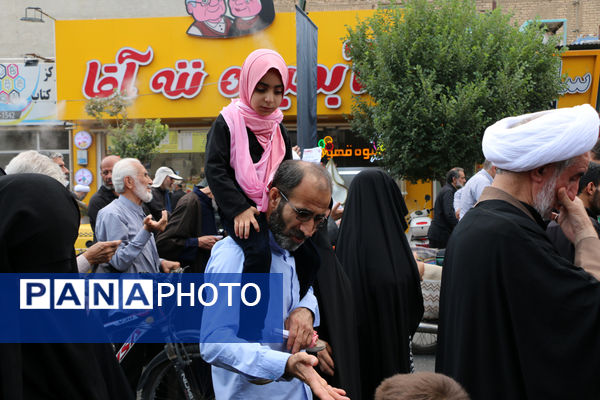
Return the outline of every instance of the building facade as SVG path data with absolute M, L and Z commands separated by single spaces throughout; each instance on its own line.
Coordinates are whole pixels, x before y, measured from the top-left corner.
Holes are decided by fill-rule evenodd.
M 55 0 L 42 8 L 46 16 L 16 0 L 9 0 L 4 6 L 0 19 L 4 32 L 0 54 L 0 166 L 4 166 L 19 151 L 34 149 L 63 153 L 72 173 L 72 183 L 90 184 L 93 193 L 100 184 L 99 161 L 111 147 L 107 134 L 83 111 L 86 99 L 124 88 L 132 90 L 134 101 L 128 115 L 133 119 L 160 118 L 172 128 L 150 168 L 151 173 L 161 165 L 170 165 L 192 184 L 202 177 L 206 135 L 212 121 L 236 93 L 236 72 L 247 54 L 256 48 L 269 47 L 278 50 L 291 68 L 293 81 L 296 61 L 295 42 L 294 0 L 274 0 L 276 16 L 271 25 L 254 34 L 232 39 L 212 39 L 187 35 L 193 21 L 184 1 L 158 0 L 144 3 L 107 0 L 92 9 L 75 0 Z M 368 16 L 379 3 L 373 0 L 315 0 L 307 2 L 306 8 L 319 30 L 318 113 L 318 136 L 340 167 L 362 167 L 376 165 L 377 144 L 366 142 L 350 131 L 347 117 L 351 109 L 352 96 L 359 94 L 360 90 L 349 67 L 351 62 L 344 53 L 342 38 L 346 32 L 345 25 L 354 25 L 357 18 Z M 519 26 L 537 17 L 544 20 L 567 44 L 582 36 L 597 35 L 600 18 L 600 2 L 596 0 L 476 0 L 477 8 L 482 11 L 499 8 L 513 13 L 513 22 Z M 600 64 L 597 54 L 582 50 L 563 62 L 563 71 L 572 77 L 567 95 L 558 102 L 560 107 L 584 101 L 597 104 Z M 283 105 L 286 124 L 295 140 L 296 120 L 295 90 L 293 85 Z M 417 202 L 420 208 L 424 194 L 432 190 L 409 192 L 408 205 Z M 44 22 L 26 22 L 22 18 Z

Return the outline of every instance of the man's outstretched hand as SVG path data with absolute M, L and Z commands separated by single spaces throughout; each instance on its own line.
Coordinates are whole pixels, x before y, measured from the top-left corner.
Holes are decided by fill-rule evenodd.
M 164 231 L 168 221 L 168 214 L 166 210 L 162 210 L 161 217 L 160 221 L 154 221 L 151 215 L 146 216 L 143 222 L 144 229 L 150 232 L 154 232 L 158 233 Z
M 314 356 L 308 354 L 304 352 L 299 352 L 290 356 L 287 361 L 285 371 L 287 375 L 295 377 L 301 380 L 308 385 L 309 385 L 314 395 L 323 400 L 349 400 L 349 398 L 345 396 L 346 392 L 344 390 L 332 387 L 318 374 L 314 368 L 318 363 L 318 359 Z

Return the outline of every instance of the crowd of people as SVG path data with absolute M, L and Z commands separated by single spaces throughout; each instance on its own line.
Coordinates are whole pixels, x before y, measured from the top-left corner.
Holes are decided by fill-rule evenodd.
M 436 373 L 415 373 L 410 342 L 424 313 L 420 283 L 424 266 L 416 261 L 406 237 L 408 211 L 397 183 L 384 170 L 364 170 L 352 180 L 343 210 L 332 202 L 332 178 L 323 165 L 292 159 L 293 151 L 279 107 L 288 84 L 287 64 L 276 51 L 263 49 L 252 52 L 242 66 L 239 97 L 222 110 L 209 132 L 206 151 L 206 180 L 187 193 L 169 190 L 183 178 L 167 166 L 159 167 L 152 179 L 140 160 L 109 155 L 101 160 L 102 186 L 90 199 L 88 211 L 95 244 L 76 258 L 73 246 L 79 223 L 77 196 L 67 189 L 68 172 L 61 158 L 51 158 L 29 150 L 18 155 L 6 167 L 7 176 L 0 177 L 0 204 L 5 214 L 0 223 L 0 256 L 2 272 L 50 272 L 167 273 L 175 271 L 239 274 L 242 283 L 254 273 L 282 273 L 284 326 L 289 335 L 283 343 L 261 343 L 249 321 L 265 320 L 268 309 L 240 306 L 235 313 L 220 306 L 204 310 L 203 320 L 208 339 L 227 329 L 244 340 L 231 344 L 209 339 L 199 344 L 201 356 L 210 367 L 216 399 L 405 399 L 600 398 L 600 385 L 594 375 L 600 362 L 600 351 L 595 336 L 600 324 L 600 224 L 600 166 L 590 162 L 589 152 L 598 140 L 600 125 L 597 111 L 587 105 L 506 118 L 487 128 L 483 140 L 484 168 L 467 181 L 463 167 L 451 168 L 435 201 L 434 218 L 429 232 L 430 246 L 447 249 L 443 269 Z M 56 398 L 91 399 L 131 399 L 143 367 L 161 349 L 161 345 L 136 345 L 136 355 L 119 365 L 109 344 L 1 344 L 0 349 L 0 397 L 10 399 Z M 331 238 L 330 220 L 338 220 L 339 231 Z

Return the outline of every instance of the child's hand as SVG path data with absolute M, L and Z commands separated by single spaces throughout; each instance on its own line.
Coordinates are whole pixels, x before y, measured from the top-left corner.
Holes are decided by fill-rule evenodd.
M 254 207 L 250 207 L 243 212 L 238 215 L 234 218 L 234 232 L 237 237 L 245 239 L 249 238 L 250 230 L 250 224 L 252 224 L 257 232 L 261 231 L 260 230 L 259 225 L 255 217 L 256 214 L 258 214 L 258 210 Z

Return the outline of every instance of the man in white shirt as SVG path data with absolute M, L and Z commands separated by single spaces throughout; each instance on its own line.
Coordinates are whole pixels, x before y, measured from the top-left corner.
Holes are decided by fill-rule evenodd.
M 468 180 L 462 191 L 460 198 L 459 205 L 460 212 L 459 219 L 460 219 L 475 205 L 482 193 L 484 188 L 491 185 L 495 176 L 496 168 L 490 161 L 485 160 L 482 169 Z

